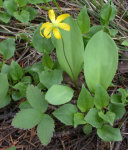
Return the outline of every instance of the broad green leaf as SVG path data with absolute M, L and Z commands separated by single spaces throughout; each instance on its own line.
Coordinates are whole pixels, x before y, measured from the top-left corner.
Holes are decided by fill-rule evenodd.
M 111 102 L 114 104 L 120 105 L 124 106 L 124 105 L 121 100 L 121 96 L 117 94 L 113 94 L 111 97 Z
M 40 28 L 42 24 L 40 24 L 34 33 L 33 37 L 32 42 L 33 45 L 36 50 L 43 53 L 43 52 L 47 52 L 51 53 L 53 51 L 54 47 L 51 41 L 51 39 L 46 39 L 45 37 L 43 38 L 40 34 Z
M 78 112 L 74 114 L 74 127 L 75 129 L 78 125 L 85 124 L 86 124 L 86 121 L 84 119 L 84 114 Z
M 34 4 L 43 3 L 53 1 L 51 0 L 27 0 L 30 2 L 28 3 Z
M 62 75 L 62 71 L 61 70 L 57 70 L 47 71 L 48 70 L 41 72 L 40 77 L 39 75 L 40 79 L 40 82 L 45 86 L 48 88 L 50 88 L 52 85 L 57 84 L 61 84 L 61 83 L 63 79 Z
M 29 0 L 15 0 L 16 3 L 18 3 L 19 7 L 23 7 L 27 5 L 28 1 Z
M 68 102 L 72 99 L 74 91 L 70 87 L 62 85 L 53 85 L 47 92 L 45 96 L 45 98 L 48 102 L 49 103 L 53 105 L 59 105 L 64 104 Z
M 105 124 L 102 128 L 97 130 L 97 133 L 99 137 L 103 140 L 107 142 L 118 141 L 122 141 L 122 137 L 120 131 L 120 129 L 118 128 L 114 128 L 110 126 L 106 125 Z
M 17 81 L 21 79 L 24 74 L 24 71 L 17 62 L 13 61 L 12 60 L 10 67 L 10 75 L 14 81 Z
M 119 88 L 118 91 L 119 92 L 121 93 L 121 100 L 124 105 L 128 100 L 127 101 L 128 95 L 128 89 Z
M 54 120 L 48 115 L 43 115 L 43 116 L 40 123 L 39 124 L 37 128 L 37 134 L 40 140 L 43 145 L 47 145 L 50 141 L 53 135 L 54 129 Z
M 28 24 L 30 19 L 29 16 L 30 18 L 30 13 L 28 11 L 24 10 L 23 9 L 20 13 L 20 15 L 18 11 L 14 12 L 13 14 L 16 19 L 21 22 L 24 23 Z
M 103 88 L 107 89 L 111 83 L 116 72 L 116 71 L 118 64 L 118 54 L 117 47 L 115 43 L 111 37 L 104 32 L 103 31 L 99 31 L 91 38 L 87 45 L 85 49 L 84 68 L 84 72 L 87 85 L 91 92 L 95 93 L 96 87 L 97 84 L 101 85 Z
M 17 5 L 15 1 L 16 0 L 5 0 L 3 4 L 4 9 L 5 8 L 9 15 L 13 16 L 13 14 L 17 9 Z
M 0 73 L 0 103 L 2 103 L 4 99 L 7 94 L 9 86 L 8 79 L 6 74 Z
M 90 110 L 85 117 L 85 121 L 90 124 L 94 127 L 99 128 L 101 128 L 103 124 L 103 120 L 99 117 L 98 112 L 99 111 L 95 108 L 94 108 L 90 109 Z
M 47 110 L 48 104 L 45 100 L 43 93 L 36 87 L 32 86 L 34 85 L 29 85 L 27 89 L 27 93 L 26 91 L 28 101 L 34 109 L 35 109 L 41 112 L 45 112 Z
M 26 84 L 30 84 L 32 81 L 31 76 L 24 76 L 21 80 L 22 83 Z
M 17 127 L 15 128 L 26 129 L 30 129 L 37 125 L 41 120 L 42 116 L 42 114 L 38 111 L 34 109 L 30 109 L 32 108 L 28 109 L 23 109 L 15 115 L 15 116 L 12 122 L 12 126 Z
M 44 53 L 42 61 L 43 66 L 48 68 L 51 69 L 53 68 L 54 63 L 51 58 L 47 53 Z
M 82 33 L 83 34 L 87 33 L 89 31 L 90 27 L 90 19 L 88 15 L 86 6 L 84 6 L 78 15 L 77 20 L 77 22 L 79 26 Z
M 92 131 L 92 126 L 90 124 L 86 124 L 83 128 L 83 132 L 87 135 L 91 133 Z
M 97 108 L 97 109 L 101 109 L 105 107 L 109 104 L 109 96 L 107 92 L 102 86 L 98 85 L 97 84 L 94 98 L 94 103 Z
M 24 95 L 23 97 L 19 91 L 14 91 L 12 94 L 12 99 L 15 101 L 22 100 L 20 99 L 24 98 Z
M 2 108 L 6 106 L 10 103 L 11 99 L 9 95 L 7 95 L 3 98 L 2 102 L 0 98 L 0 108 Z
M 99 117 L 103 119 L 105 121 L 109 123 L 111 124 L 109 125 L 113 125 L 114 121 L 116 116 L 115 113 L 108 111 L 105 115 L 102 111 L 98 113 Z
M 53 114 L 56 118 L 66 125 L 74 125 L 74 114 L 78 112 L 76 111 L 78 111 L 76 106 L 72 104 L 66 104 L 62 106 L 61 106 L 54 111 Z
M 79 95 L 77 103 L 78 108 L 82 111 L 80 112 L 85 112 L 89 110 L 91 107 L 92 109 L 94 105 L 94 101 L 93 98 L 89 92 L 84 86 L 83 84 L 82 89 Z
M 3 0 L 0 0 L 0 8 L 3 4 Z
M 0 21 L 5 22 L 3 23 L 8 23 L 10 21 L 11 17 L 8 13 L 4 12 L 0 12 Z
M 121 119 L 126 112 L 125 107 L 121 105 L 115 104 L 110 104 L 108 108 L 109 110 L 110 111 L 116 114 L 116 115 L 115 119 L 118 120 L 116 119 Z
M 28 7 L 27 6 L 26 11 L 28 11 L 30 15 L 29 17 L 29 21 L 33 20 L 36 16 L 38 12 L 37 11 L 37 10 L 32 7 Z
M 73 81 L 76 82 L 78 76 L 82 68 L 84 56 L 84 47 L 82 35 L 77 23 L 70 17 L 63 21 L 69 25 L 70 25 L 70 31 L 61 30 L 62 39 L 58 40 L 56 39 L 54 42 L 55 47 L 56 45 L 56 51 L 58 60 L 60 65 L 63 69 L 65 71 L 66 71 Z
M 15 40 L 13 39 L 8 39 L 6 40 L 2 40 L 4 41 L 0 42 L 0 53 L 3 55 L 4 59 L 10 59 L 13 55 L 14 57 L 15 47 Z

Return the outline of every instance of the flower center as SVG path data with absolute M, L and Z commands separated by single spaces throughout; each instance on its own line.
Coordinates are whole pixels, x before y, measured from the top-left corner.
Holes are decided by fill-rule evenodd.
M 54 27 L 58 27 L 59 25 L 59 23 L 55 20 L 53 21 L 52 22 L 52 23 Z

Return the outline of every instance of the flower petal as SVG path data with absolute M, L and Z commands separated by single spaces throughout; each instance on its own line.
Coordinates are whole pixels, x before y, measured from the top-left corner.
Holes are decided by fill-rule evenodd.
M 41 31 L 45 28 L 51 23 L 47 22 L 45 24 L 44 22 L 40 28 L 40 34 L 43 38 L 44 37 Z
M 53 33 L 56 39 L 61 39 L 61 35 L 59 29 L 57 28 L 53 28 Z
M 46 28 L 45 26 L 44 33 L 44 35 L 46 38 L 50 38 L 51 36 L 50 32 L 52 31 L 53 27 L 53 26 L 50 22 L 49 26 L 48 24 Z
M 67 14 L 63 14 L 59 16 L 58 16 L 56 20 L 59 24 L 61 22 L 71 15 Z
M 54 9 L 53 11 L 52 9 L 48 11 L 48 15 L 52 23 L 53 22 L 55 21 L 55 16 Z
M 70 31 L 70 26 L 68 24 L 64 23 L 59 23 L 59 28 L 64 29 L 62 30 Z

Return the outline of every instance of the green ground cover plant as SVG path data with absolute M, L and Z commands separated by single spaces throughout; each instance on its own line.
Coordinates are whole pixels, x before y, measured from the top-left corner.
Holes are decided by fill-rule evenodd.
M 60 13 L 60 14 L 57 18 L 54 10 L 50 8 L 48 15 L 51 22 L 42 23 L 37 27 L 33 35 L 31 45 L 39 52 L 43 54 L 42 61 L 25 68 L 23 68 L 16 62 L 12 60 L 10 66 L 6 62 L 7 60 L 12 58 L 16 50 L 14 38 L 9 38 L 0 42 L 0 53 L 3 57 L 3 60 L 0 65 L 0 108 L 7 106 L 11 101 L 18 101 L 22 98 L 26 99 L 19 105 L 20 111 L 15 116 L 12 122 L 12 126 L 22 129 L 30 129 L 37 126 L 37 134 L 42 144 L 47 145 L 50 141 L 55 130 L 55 118 L 67 126 L 72 126 L 75 128 L 81 125 L 85 134 L 89 134 L 95 128 L 99 137 L 105 142 L 122 141 L 122 136 L 120 132 L 120 127 L 115 127 L 114 122 L 122 118 L 126 112 L 126 108 L 128 101 L 128 89 L 119 88 L 116 93 L 110 95 L 107 90 L 108 88 L 113 86 L 112 81 L 116 73 L 118 65 L 118 48 L 113 38 L 118 32 L 118 30 L 110 28 L 109 23 L 115 18 L 117 11 L 112 1 L 108 1 L 106 4 L 102 4 L 100 15 L 100 25 L 96 26 L 91 26 L 89 17 L 86 6 L 82 8 L 76 19 L 72 18 L 69 14 L 62 14 L 61 10 L 56 1 L 54 1 Z M 10 21 L 11 17 L 15 17 L 19 21 L 23 23 L 29 24 L 30 21 L 34 19 L 37 14 L 36 9 L 27 5 L 28 4 L 36 4 L 43 3 L 48 4 L 49 1 L 41 0 L 36 1 L 28 0 L 5 0 L 4 2 L 0 1 L 0 6 L 5 9 L 6 13 L 0 12 L 0 20 L 7 24 Z M 74 84 L 75 88 L 73 88 L 63 82 L 63 72 L 66 72 L 69 76 Z M 84 72 L 85 84 L 84 82 L 81 89 L 78 84 L 78 77 L 80 72 Z M 55 50 L 57 58 L 54 62 L 49 55 Z M 56 108 L 50 115 L 47 111 L 50 104 Z M 77 93 L 76 103 L 71 103 L 74 98 L 74 93 Z M 122 44 L 127 46 L 127 42 L 125 39 Z

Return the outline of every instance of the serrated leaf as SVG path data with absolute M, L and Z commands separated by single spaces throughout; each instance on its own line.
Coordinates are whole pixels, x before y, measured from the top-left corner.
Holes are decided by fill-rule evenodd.
M 105 107 L 109 104 L 109 96 L 107 92 L 102 86 L 98 85 L 96 86 L 96 90 L 94 98 L 94 103 L 97 109 L 101 109 Z
M 115 113 L 108 111 L 105 115 L 103 112 L 99 112 L 98 114 L 100 118 L 101 118 L 105 121 L 109 123 L 111 124 L 109 125 L 113 125 L 114 121 L 116 116 Z
M 62 71 L 61 70 L 57 70 L 47 71 L 48 70 L 41 72 L 40 77 L 39 75 L 40 81 L 45 87 L 50 88 L 52 85 L 57 84 L 61 84 L 61 83 L 63 79 L 62 75 Z
M 8 13 L 2 12 L 0 12 L 0 21 L 5 22 L 3 23 L 8 23 L 10 21 L 11 17 Z
M 16 0 L 5 0 L 3 4 L 4 9 L 5 8 L 9 15 L 13 16 L 13 14 L 17 9 L 17 5 L 15 1 Z
M 7 94 L 9 86 L 8 79 L 6 74 L 0 73 L 0 103 L 2 103 Z
M 34 109 L 22 109 L 21 111 L 16 114 L 12 122 L 12 126 L 22 129 L 30 129 L 37 125 L 41 120 L 42 116 L 42 114 L 38 111 Z
M 83 84 L 82 89 L 79 95 L 77 103 L 78 108 L 82 111 L 80 112 L 85 112 L 89 110 L 91 107 L 92 109 L 94 105 L 94 101 L 93 98 L 89 92 L 84 86 Z
M 20 104 L 19 107 L 21 109 L 27 109 L 32 108 L 30 104 L 26 99 L 25 101 Z
M 34 85 L 29 85 L 27 89 L 27 94 L 26 92 L 28 101 L 30 103 L 33 108 L 41 112 L 45 112 L 47 110 L 48 104 L 45 100 L 43 93 L 36 87 L 32 86 Z
M 61 106 L 54 111 L 53 114 L 55 117 L 63 123 L 67 125 L 73 125 L 74 123 L 74 114 L 78 112 L 76 111 L 78 111 L 76 106 L 71 104 L 66 104 L 62 106 Z
M 24 73 L 23 69 L 22 69 L 18 63 L 14 61 L 12 61 L 10 67 L 10 74 L 11 78 L 15 81 L 17 81 L 21 79 Z
M 28 1 L 29 0 L 15 0 L 16 3 L 18 3 L 19 7 L 23 7 L 27 5 Z
M 99 111 L 95 108 L 94 108 L 90 109 L 90 110 L 85 117 L 85 121 L 90 124 L 94 127 L 99 128 L 101 128 L 103 124 L 103 120 L 99 117 L 98 112 Z
M 117 47 L 115 43 L 111 37 L 104 32 L 103 31 L 99 31 L 91 38 L 87 45 L 85 49 L 84 68 L 84 73 L 86 81 L 88 87 L 91 92 L 95 93 L 96 87 L 97 84 L 101 85 L 104 89 L 107 89 L 110 85 L 116 72 L 116 71 L 118 64 L 118 54 Z
M 72 99 L 74 91 L 70 87 L 62 85 L 53 85 L 47 92 L 45 96 L 45 98 L 48 102 L 49 103 L 53 105 L 59 105 L 64 104 L 68 102 Z
M 51 39 L 47 39 L 42 37 L 40 34 L 40 28 L 42 24 L 41 23 L 35 31 L 33 36 L 32 43 L 34 47 L 37 51 L 42 52 L 42 53 L 45 52 L 51 53 L 53 51 L 54 47 L 51 41 Z
M 85 124 L 86 124 L 86 121 L 84 119 L 84 114 L 78 112 L 74 114 L 74 127 L 75 129 L 78 125 Z
M 9 95 L 7 95 L 3 98 L 2 102 L 0 99 L 0 108 L 2 108 L 6 106 L 10 103 L 11 99 Z
M 106 125 L 105 124 L 102 128 L 97 130 L 97 133 L 99 137 L 103 140 L 107 142 L 118 141 L 122 141 L 122 137 L 120 131 L 120 129 L 118 128 L 114 128 L 110 126 Z
M 120 44 L 128 47 L 128 40 L 125 40 Z
M 41 141 L 41 142 L 43 145 L 47 145 L 50 141 L 53 135 L 54 127 L 54 120 L 48 115 L 43 115 L 43 116 L 40 123 L 37 128 L 37 132 L 38 136 Z
M 3 55 L 4 59 L 10 59 L 13 55 L 14 57 L 15 47 L 15 40 L 13 39 L 8 39 L 6 40 L 2 40 L 4 41 L 0 42 L 0 53 Z
M 114 119 L 118 120 L 116 119 L 121 119 L 126 112 L 125 107 L 121 105 L 115 104 L 110 104 L 108 108 L 108 110 L 116 114 L 116 118 Z
M 20 13 L 20 15 L 18 11 L 14 12 L 13 14 L 16 19 L 21 22 L 24 23 L 28 24 L 30 19 L 29 16 L 30 18 L 30 13 L 28 11 L 24 10 L 23 9 Z
M 38 12 L 37 11 L 37 10 L 32 7 L 28 7 L 27 6 L 26 11 L 28 11 L 30 15 L 29 17 L 29 21 L 33 20 L 36 16 Z
M 81 10 L 79 14 L 78 13 L 77 22 L 78 24 L 82 33 L 83 34 L 87 33 L 89 31 L 90 27 L 90 19 L 88 15 L 86 6 L 84 6 Z

